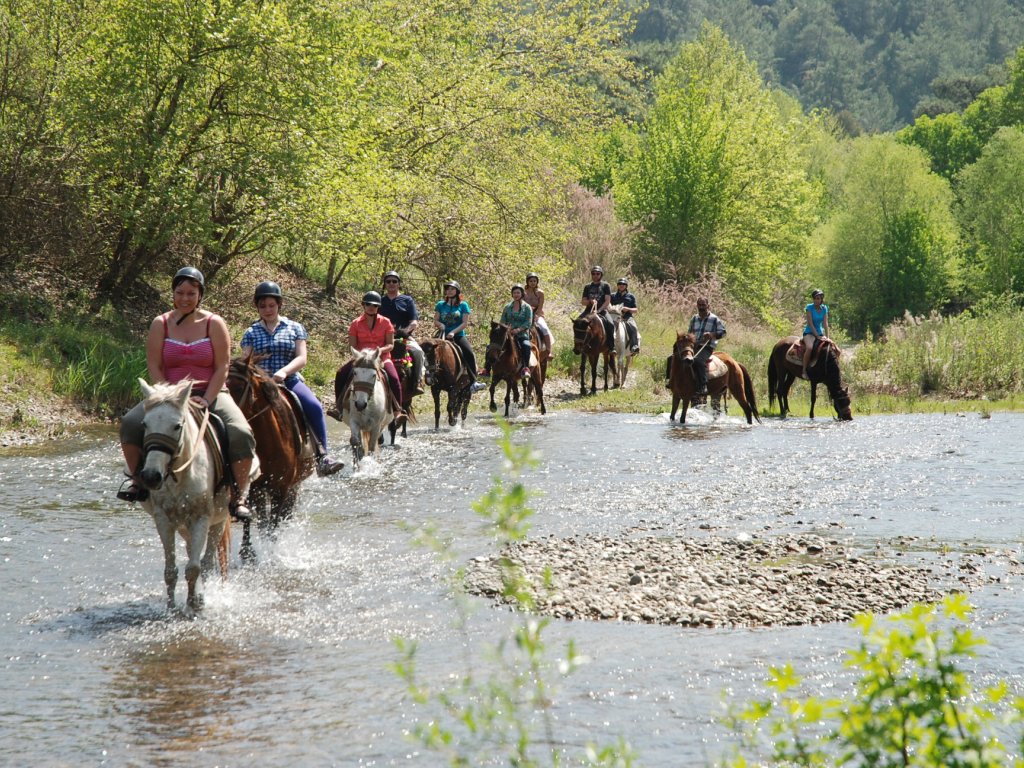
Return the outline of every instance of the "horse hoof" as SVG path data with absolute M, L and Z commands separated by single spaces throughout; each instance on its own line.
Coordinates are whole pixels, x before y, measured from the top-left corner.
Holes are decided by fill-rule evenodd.
M 254 547 L 250 544 L 245 544 L 240 549 L 239 555 L 244 565 L 249 566 L 257 565 L 257 555 Z
M 489 404 L 489 409 L 492 413 L 497 411 L 497 406 L 494 402 Z

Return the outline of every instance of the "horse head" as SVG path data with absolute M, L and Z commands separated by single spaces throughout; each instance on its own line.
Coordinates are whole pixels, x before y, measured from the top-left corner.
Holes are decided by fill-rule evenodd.
M 364 411 L 374 393 L 374 389 L 380 378 L 381 367 L 380 352 L 379 348 L 374 348 L 370 350 L 354 350 L 351 387 L 351 404 L 357 411 Z
M 269 358 L 269 353 L 256 354 L 251 347 L 246 354 L 230 361 L 226 385 L 233 399 L 245 413 L 254 407 L 259 392 L 268 403 L 277 403 L 281 398 L 279 386 L 272 376 L 258 364 Z
M 605 336 L 604 325 L 599 316 L 592 311 L 593 303 L 591 303 L 590 308 L 573 321 L 574 346 L 573 353 L 578 355 L 596 348 L 600 349 L 603 344 Z
M 851 401 L 848 386 L 843 386 L 839 361 L 840 350 L 834 342 L 829 342 L 829 346 L 821 353 L 820 357 L 824 358 L 824 382 L 829 392 L 830 398 L 837 413 L 839 420 L 846 421 L 852 420 Z
M 159 489 L 171 471 L 175 460 L 192 449 L 188 439 L 192 431 L 189 427 L 190 417 L 188 402 L 191 395 L 192 381 L 187 379 L 175 385 L 159 384 L 152 387 L 140 378 L 139 382 L 144 396 L 143 439 L 144 463 L 139 477 L 149 490 Z
M 694 334 L 681 331 L 677 333 L 677 338 L 673 346 L 673 357 L 678 360 L 681 364 L 686 365 L 692 364 L 695 352 L 696 340 Z

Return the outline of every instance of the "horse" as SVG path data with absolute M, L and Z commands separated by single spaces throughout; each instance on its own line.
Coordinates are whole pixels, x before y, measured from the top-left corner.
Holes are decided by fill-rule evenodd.
M 341 381 L 340 368 L 335 381 L 336 401 L 341 412 L 341 420 L 348 423 L 351 432 L 350 441 L 356 468 L 366 454 L 376 455 L 385 427 L 394 420 L 396 414 L 380 360 L 380 350 L 375 348 L 371 350 L 356 350 L 351 371 L 351 382 L 348 387 L 348 395 L 343 391 L 345 382 Z
M 401 405 L 407 417 L 401 426 L 401 434 L 402 438 L 407 438 L 407 425 L 409 421 L 416 423 L 413 408 L 414 391 L 418 383 L 413 377 L 414 368 L 411 357 L 408 353 L 406 343 L 406 336 L 396 334 L 391 354 L 400 379 L 403 401 Z M 388 426 L 390 437 L 390 443 L 393 447 L 399 427 L 393 420 Z
M 552 338 L 549 334 L 545 343 L 535 324 L 536 317 L 530 329 L 531 344 L 536 347 L 536 354 L 539 364 L 542 381 L 546 381 L 546 373 L 549 360 L 553 357 Z
M 256 355 L 251 348 L 247 354 L 230 362 L 226 387 L 249 423 L 256 439 L 256 450 L 262 472 L 260 478 L 251 485 L 249 497 L 250 506 L 261 529 L 271 531 L 291 516 L 297 499 L 299 485 L 313 473 L 317 451 L 316 440 L 303 415 L 300 404 L 287 388 L 277 382 L 256 363 L 266 356 Z M 248 561 L 253 555 L 250 540 L 250 522 L 244 521 L 241 550 L 243 559 Z
M 720 402 L 722 397 L 730 392 L 742 408 L 748 424 L 752 424 L 755 418 L 761 424 L 751 376 L 744 366 L 725 353 L 715 351 L 712 356 L 707 385 L 709 395 L 712 399 L 715 412 L 720 412 Z M 678 406 L 682 402 L 680 423 L 685 423 L 686 414 L 696 389 L 696 381 L 692 370 L 696 343 L 694 335 L 686 332 L 678 332 L 671 359 L 670 384 L 673 395 L 670 420 L 674 421 Z
M 520 358 L 519 347 L 512 329 L 492 321 L 489 342 L 489 349 L 492 355 L 489 359 L 491 365 L 492 381 L 489 389 L 490 397 L 489 409 L 494 412 L 498 409 L 494 398 L 496 388 L 502 381 L 506 381 L 505 409 L 504 416 L 508 417 L 511 397 L 514 391 L 518 403 L 518 383 L 523 363 Z M 523 407 L 529 407 L 531 390 L 536 393 L 541 415 L 546 414 L 546 408 L 543 397 L 543 375 L 539 361 L 530 367 L 530 378 L 524 383 L 523 398 Z M 531 357 L 538 358 L 539 354 L 536 343 L 531 340 Z
M 586 395 L 585 376 L 588 360 L 591 368 L 591 385 L 590 394 L 596 394 L 597 362 L 600 356 L 604 356 L 604 391 L 608 390 L 609 366 L 614 374 L 616 367 L 615 351 L 607 347 L 604 323 L 600 315 L 594 312 L 595 302 L 591 301 L 587 309 L 573 322 L 574 344 L 573 353 L 581 356 L 581 386 L 580 395 Z
M 472 380 L 463 363 L 461 353 L 457 345 L 450 341 L 440 338 L 429 338 L 421 343 L 424 353 L 425 369 L 425 378 L 430 386 L 434 404 L 435 429 L 439 429 L 440 417 L 440 396 L 442 391 L 447 392 L 447 412 L 449 425 L 454 426 L 459 422 L 460 413 L 463 424 L 467 416 L 468 407 L 472 393 L 471 388 Z
M 175 605 L 175 589 L 178 577 L 175 555 L 176 543 L 175 532 L 179 532 L 185 542 L 188 559 L 184 574 L 188 585 L 187 607 L 194 612 L 202 609 L 203 599 L 196 587 L 199 575 L 209 573 L 217 556 L 222 576 L 226 575 L 230 536 L 228 522 L 229 486 L 218 477 L 218 468 L 224 466 L 218 452 L 204 439 L 209 421 L 209 411 L 190 405 L 191 379 L 175 384 L 159 384 L 152 386 L 139 379 L 144 398 L 144 458 L 140 475 L 141 482 L 149 491 L 148 498 L 141 503 L 154 520 L 164 549 L 164 579 L 167 591 L 167 607 L 172 610 Z
M 613 338 L 613 347 L 615 352 L 616 366 L 613 370 L 613 388 L 625 387 L 632 356 L 629 346 L 629 339 L 624 318 L 619 305 L 610 305 L 607 310 L 612 319 L 614 331 Z
M 851 403 L 848 387 L 843 386 L 839 362 L 839 350 L 833 341 L 829 340 L 820 344 L 807 370 L 808 378 L 811 384 L 810 418 L 814 418 L 817 383 L 825 384 L 839 420 L 847 421 L 852 420 Z M 791 336 L 780 340 L 773 348 L 768 365 L 769 404 L 773 406 L 775 395 L 779 398 L 780 416 L 785 417 L 789 410 L 788 395 L 794 380 L 802 375 L 802 360 L 790 358 L 787 353 L 801 337 Z

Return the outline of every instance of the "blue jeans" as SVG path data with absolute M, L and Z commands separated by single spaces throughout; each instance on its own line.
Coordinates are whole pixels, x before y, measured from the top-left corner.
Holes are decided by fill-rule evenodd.
M 298 397 L 304 414 L 316 438 L 323 453 L 327 453 L 327 428 L 325 416 L 322 405 L 319 400 L 306 384 L 296 377 L 290 377 L 285 382 L 285 386 Z

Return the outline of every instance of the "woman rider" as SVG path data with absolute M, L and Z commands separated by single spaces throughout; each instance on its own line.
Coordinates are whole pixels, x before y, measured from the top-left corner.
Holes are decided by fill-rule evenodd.
M 476 381 L 478 371 L 475 356 L 465 332 L 471 312 L 470 307 L 461 297 L 461 289 L 457 281 L 448 281 L 443 286 L 444 298 L 435 305 L 434 326 L 443 333 L 444 338 L 453 342 L 458 346 L 462 354 L 463 365 L 470 378 L 472 391 L 482 390 L 486 386 Z
M 534 324 L 540 337 L 541 346 L 546 346 L 548 352 L 553 351 L 553 337 L 547 324 L 544 314 L 545 293 L 539 286 L 539 277 L 537 273 L 531 272 L 526 275 L 526 284 L 524 294 L 524 300 L 532 307 L 534 318 Z
M 375 291 L 365 293 L 362 300 L 363 314 L 351 322 L 348 333 L 349 346 L 353 351 L 378 349 L 380 353 L 381 365 L 387 376 L 390 389 L 395 399 L 396 416 L 394 420 L 397 425 L 403 424 L 406 417 L 401 407 L 402 400 L 402 387 L 395 365 L 391 358 L 391 353 L 394 342 L 394 327 L 389 319 L 378 314 L 381 303 L 381 295 Z M 337 378 L 344 382 L 347 388 L 354 360 L 350 360 L 338 371 Z
M 304 414 L 317 440 L 317 473 L 322 476 L 333 474 L 343 468 L 344 463 L 333 459 L 327 453 L 328 438 L 325 415 L 320 401 L 305 383 L 300 372 L 307 364 L 307 346 L 308 334 L 303 325 L 279 314 L 283 304 L 283 294 L 277 282 L 265 281 L 256 286 L 254 302 L 260 318 L 245 331 L 240 343 L 243 350 L 251 349 L 257 354 L 267 354 L 263 366 L 277 383 L 282 384 L 295 394 L 301 405 Z
M 206 287 L 202 273 L 194 267 L 183 267 L 172 278 L 173 309 L 156 317 L 150 325 L 146 345 L 148 376 L 152 384 L 165 383 L 174 384 L 188 378 L 193 380 L 191 399 L 204 405 L 225 422 L 228 438 L 227 453 L 234 481 L 229 509 L 235 520 L 251 520 L 251 514 L 248 508 L 248 493 L 252 461 L 255 456 L 255 439 L 247 421 L 225 387 L 230 359 L 230 333 L 223 318 L 199 307 Z M 144 414 L 143 404 L 139 403 L 124 416 L 120 429 L 120 439 L 129 478 L 116 496 L 124 501 L 144 501 L 149 491 L 139 482 L 138 473 L 143 462 Z
M 812 293 L 812 302 L 805 307 L 806 324 L 803 333 L 804 352 L 803 357 L 803 378 L 807 380 L 807 369 L 814 346 L 815 340 L 827 340 L 829 331 L 828 314 L 828 306 L 823 304 L 824 294 L 822 290 L 816 288 Z
M 531 350 L 530 333 L 533 317 L 533 311 L 529 304 L 523 300 L 525 291 L 522 285 L 516 284 L 511 287 L 512 300 L 503 309 L 499 323 L 512 331 L 515 341 L 519 347 L 519 357 L 522 367 L 520 374 L 524 379 L 530 375 L 529 365 Z

